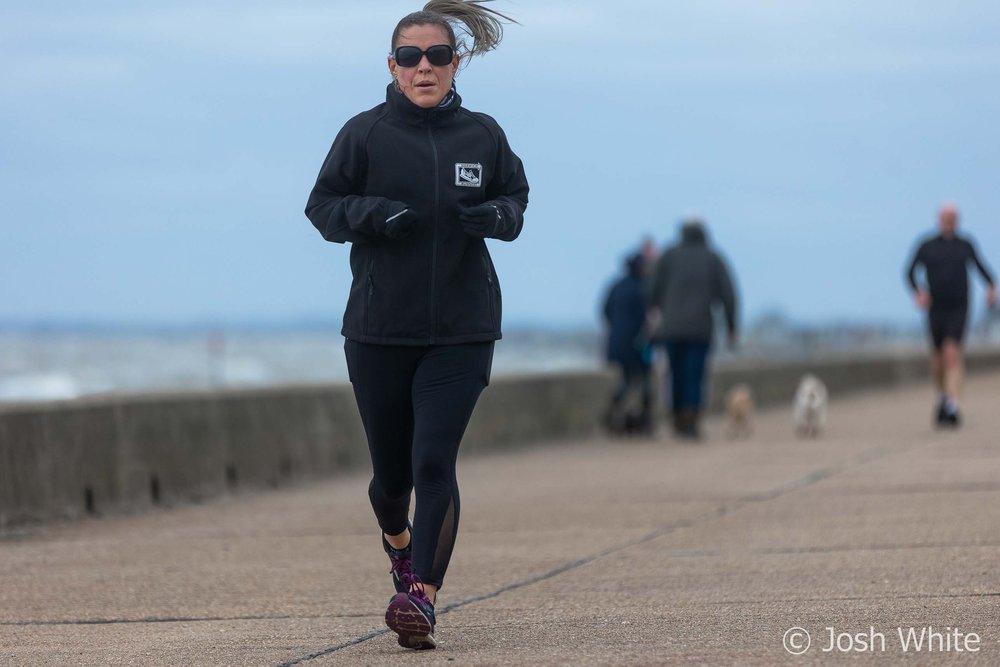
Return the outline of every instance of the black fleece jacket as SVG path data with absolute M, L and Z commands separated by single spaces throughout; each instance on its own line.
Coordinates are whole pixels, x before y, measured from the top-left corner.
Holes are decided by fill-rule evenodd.
M 306 215 L 327 241 L 352 243 L 350 260 L 353 277 L 341 334 L 352 340 L 374 344 L 426 345 L 489 341 L 501 338 L 501 291 L 484 239 L 468 235 L 458 220 L 461 211 L 487 202 L 496 206 L 501 218 L 491 237 L 512 242 L 521 232 L 529 189 L 521 161 L 511 149 L 501 128 L 492 117 L 462 108 L 460 95 L 444 108 L 422 109 L 389 86 L 385 102 L 349 120 L 335 139 L 307 203 Z M 406 208 L 418 221 L 412 234 L 400 240 L 380 234 L 386 220 Z

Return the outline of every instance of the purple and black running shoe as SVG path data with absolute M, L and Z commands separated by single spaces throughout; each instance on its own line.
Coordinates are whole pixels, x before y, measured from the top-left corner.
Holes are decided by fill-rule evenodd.
M 388 628 L 397 633 L 399 646 L 417 650 L 436 648 L 437 644 L 433 634 L 436 621 L 433 604 L 424 592 L 417 577 L 409 573 L 402 578 L 402 582 L 409 587 L 410 592 L 399 592 L 391 599 L 385 614 L 385 621 Z

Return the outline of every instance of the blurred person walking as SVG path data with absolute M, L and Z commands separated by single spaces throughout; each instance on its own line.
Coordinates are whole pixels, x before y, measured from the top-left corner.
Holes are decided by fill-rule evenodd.
M 434 605 L 451 557 L 459 524 L 460 506 L 455 467 L 460 443 L 481 391 L 488 385 L 495 341 L 501 337 L 501 290 L 485 239 L 515 240 L 521 232 L 529 188 L 522 165 L 498 123 L 488 115 L 466 109 L 453 81 L 461 63 L 494 49 L 501 41 L 505 16 L 482 6 L 486 0 L 434 0 L 400 20 L 392 34 L 385 102 L 350 119 L 334 140 L 306 206 L 306 215 L 327 241 L 351 243 L 350 263 L 353 276 L 342 331 L 349 374 L 367 436 L 373 469 L 369 493 L 396 590 L 384 617 L 403 647 L 421 649 L 436 647 Z M 471 47 L 457 37 L 453 24 L 462 24 L 474 41 Z M 417 501 L 411 526 L 408 513 L 413 490 Z
M 706 228 L 700 219 L 692 217 L 682 223 L 679 243 L 667 249 L 657 261 L 647 287 L 647 301 L 654 312 L 653 320 L 657 322 L 656 339 L 664 348 L 668 359 L 669 371 L 668 389 L 674 431 L 680 437 L 694 440 L 700 437 L 699 424 L 703 405 L 704 379 L 715 328 L 714 309 L 721 308 L 724 315 L 729 346 L 735 346 L 737 335 L 737 301 L 730 273 L 720 255 L 709 246 Z
M 968 317 L 969 288 L 968 273 L 970 263 L 976 267 L 987 285 L 987 306 L 993 309 L 997 303 L 996 283 L 991 273 L 980 259 L 972 242 L 957 232 L 959 216 L 956 206 L 949 203 L 941 207 L 938 214 L 938 233 L 920 243 L 909 265 L 906 276 L 918 308 L 927 311 L 927 322 L 932 344 L 931 361 L 933 383 L 939 395 L 934 420 L 938 426 L 958 427 L 960 423 L 960 401 L 964 371 L 963 344 Z M 917 282 L 918 265 L 924 268 L 926 287 Z
M 653 268 L 660 255 L 660 250 L 656 243 L 655 239 L 651 236 L 647 235 L 643 239 L 640 246 L 639 254 L 642 258 L 644 275 L 647 276 L 652 273 Z
M 625 263 L 626 274 L 611 287 L 604 301 L 603 314 L 608 330 L 607 351 L 607 360 L 616 367 L 619 375 L 618 386 L 612 396 L 605 420 L 608 431 L 614 434 L 650 433 L 652 429 L 650 372 L 651 364 L 651 348 L 646 329 L 647 309 L 644 292 L 645 260 L 641 253 L 629 257 Z M 629 397 L 635 387 L 640 391 L 640 408 L 637 414 L 629 409 Z

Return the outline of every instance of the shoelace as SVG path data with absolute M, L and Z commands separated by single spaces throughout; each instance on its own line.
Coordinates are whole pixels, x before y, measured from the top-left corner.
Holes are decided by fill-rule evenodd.
M 389 552 L 389 557 L 392 565 L 390 572 L 395 574 L 401 581 L 405 582 L 407 577 L 412 577 L 412 561 L 408 553 L 396 552 Z
M 423 604 L 430 606 L 433 610 L 433 604 L 425 592 L 423 583 L 418 576 L 408 570 L 400 576 L 401 582 L 407 587 L 409 595 Z

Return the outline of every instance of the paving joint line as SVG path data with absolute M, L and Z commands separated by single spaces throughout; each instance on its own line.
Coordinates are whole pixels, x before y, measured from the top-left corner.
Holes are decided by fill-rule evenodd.
M 609 547 L 592 555 L 570 562 L 542 574 L 509 584 L 489 593 L 471 597 L 446 606 L 437 612 L 438 617 L 465 606 L 494 598 L 511 591 L 538 583 L 604 558 L 612 554 L 653 541 L 683 528 L 688 528 L 703 522 L 729 515 L 753 504 L 776 499 L 834 476 L 854 467 L 860 466 L 913 447 L 913 442 L 907 446 L 875 447 L 864 451 L 847 460 L 821 467 L 802 477 L 777 486 L 772 490 L 745 496 L 729 504 L 725 504 L 714 510 L 707 511 L 690 518 L 676 521 L 661 527 L 641 537 Z M 275 667 L 292 667 L 374 639 L 390 632 L 387 627 L 353 639 L 280 664 Z
M 670 558 L 710 558 L 743 554 L 766 555 L 819 554 L 829 554 L 849 552 L 900 551 L 908 550 L 960 548 L 965 549 L 985 548 L 994 549 L 1000 547 L 1000 542 L 970 542 L 960 543 L 950 542 L 948 543 L 901 544 L 877 544 L 862 546 L 838 545 L 819 547 L 762 547 L 742 549 L 722 549 L 712 548 L 671 550 L 660 554 Z
M 7 626 L 73 626 L 131 624 L 142 624 L 212 622 L 270 620 L 314 619 L 333 618 L 363 618 L 375 616 L 380 614 L 347 613 L 349 614 L 295 615 L 259 615 L 231 616 L 165 617 L 131 618 L 84 619 L 0 621 L 0 627 Z
M 924 594 L 911 594 L 867 596 L 818 597 L 812 598 L 783 598 L 752 600 L 726 600 L 715 602 L 697 602 L 692 606 L 737 605 L 753 605 L 775 603 L 775 604 L 813 602 L 846 602 L 892 600 L 922 600 L 945 599 L 995 598 L 1000 598 L 1000 591 L 996 592 L 974 593 Z

